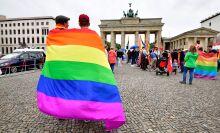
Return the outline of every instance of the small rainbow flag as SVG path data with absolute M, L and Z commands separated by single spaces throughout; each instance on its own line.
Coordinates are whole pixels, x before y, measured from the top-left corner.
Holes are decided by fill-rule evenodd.
M 212 79 L 216 79 L 218 74 L 217 71 L 217 54 L 211 53 L 200 52 L 197 54 L 199 54 L 196 64 L 195 73 L 194 71 L 195 77 L 196 78 L 198 78 L 209 79 L 207 80 Z
M 77 119 L 86 120 L 105 121 L 107 131 L 118 128 L 125 123 L 125 116 L 123 110 L 122 102 L 120 97 L 114 76 L 111 70 L 105 54 L 104 46 L 102 43 L 100 38 L 96 32 L 84 27 L 83 29 L 75 29 L 63 30 L 55 29 L 50 32 L 47 39 L 46 50 L 46 61 L 40 77 L 37 89 L 37 104 L 40 111 L 46 114 L 63 119 Z

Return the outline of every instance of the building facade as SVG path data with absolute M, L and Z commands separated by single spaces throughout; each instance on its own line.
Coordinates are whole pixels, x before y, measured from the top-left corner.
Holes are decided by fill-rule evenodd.
M 3 55 L 14 52 L 13 51 L 13 50 L 18 48 L 22 45 L 19 44 L 26 44 L 27 47 L 32 48 L 41 49 L 45 49 L 46 40 L 49 30 L 53 29 L 55 27 L 55 23 L 54 18 L 50 16 L 39 17 L 35 17 L 15 18 L 8 18 L 8 19 L 4 16 L 0 16 L 0 51 Z
M 201 23 L 201 27 L 204 27 L 212 29 L 218 31 L 220 31 L 220 12 L 218 13 L 216 13 L 216 14 L 209 17 L 205 19 L 200 22 Z
M 204 50 L 207 50 L 207 46 L 211 44 L 216 41 L 215 40 L 216 36 L 219 32 L 211 29 L 209 28 L 208 28 L 203 27 L 199 28 L 185 32 L 174 37 L 170 38 L 163 38 L 163 48 L 164 50 L 181 49 L 187 49 L 191 46 L 190 45 L 196 44 L 200 44 L 200 46 L 202 46 Z

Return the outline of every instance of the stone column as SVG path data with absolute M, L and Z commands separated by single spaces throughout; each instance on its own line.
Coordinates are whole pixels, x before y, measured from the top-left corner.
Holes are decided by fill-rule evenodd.
M 160 47 L 161 45 L 161 31 L 157 31 L 157 47 Z
M 166 43 L 164 41 L 163 43 L 163 50 L 164 52 L 165 48 Z
M 148 42 L 149 44 L 150 40 L 150 31 L 146 31 L 145 34 L 145 43 Z
M 121 33 L 121 48 L 125 48 L 125 32 L 123 30 Z
M 115 34 L 112 30 L 111 33 L 111 46 L 112 48 L 116 48 L 115 43 Z
M 184 49 L 188 49 L 189 45 L 188 47 L 189 44 L 188 43 L 189 38 L 187 37 L 185 38 L 185 42 L 186 46 L 185 44 Z
M 135 45 L 138 45 L 138 40 L 139 36 L 138 35 L 138 31 L 136 31 L 135 34 Z
M 194 37 L 194 44 L 196 44 L 197 38 L 198 37 Z
M 183 38 L 182 40 L 182 47 L 184 50 L 184 44 L 185 40 Z
M 101 32 L 101 39 L 104 46 L 107 44 L 105 44 L 106 38 L 106 33 L 102 31 Z
M 205 38 L 205 43 L 203 49 L 206 50 L 207 50 L 208 42 L 208 37 Z

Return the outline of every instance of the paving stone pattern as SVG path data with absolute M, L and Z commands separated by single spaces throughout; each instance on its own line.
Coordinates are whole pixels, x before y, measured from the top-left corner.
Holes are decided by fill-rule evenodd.
M 122 99 L 127 120 L 126 124 L 119 129 L 111 131 L 114 133 L 196 133 L 220 133 L 220 80 L 216 80 L 208 81 L 194 78 L 193 85 L 183 85 L 178 82 L 181 80 L 182 74 L 172 75 L 168 78 L 166 75 L 160 76 L 156 76 L 155 72 L 143 71 L 136 67 L 131 67 L 128 65 L 124 65 L 121 67 L 116 67 L 115 75 L 117 80 Z M 36 85 L 41 71 L 36 71 L 30 73 L 7 76 L 0 77 L 0 133 L 26 133 L 30 132 L 37 133 L 101 133 L 106 132 L 104 129 L 103 122 L 90 122 L 86 123 L 79 120 L 70 120 L 60 121 L 50 116 L 47 116 L 39 112 L 36 105 Z

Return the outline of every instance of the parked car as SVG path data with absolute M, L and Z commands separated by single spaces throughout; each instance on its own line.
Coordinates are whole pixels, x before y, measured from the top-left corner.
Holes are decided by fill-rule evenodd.
M 45 61 L 45 55 L 44 51 L 36 50 L 32 50 L 28 49 L 30 50 L 18 50 L 13 52 L 13 53 L 6 55 L 1 58 L 0 59 L 0 73 L 4 74 L 9 73 L 14 73 L 18 71 L 22 71 L 37 67 L 37 68 L 42 69 Z

